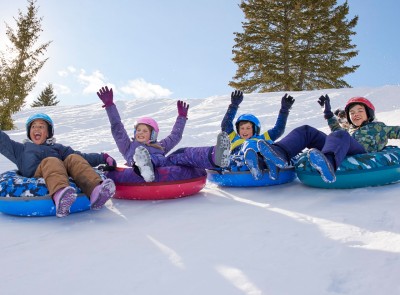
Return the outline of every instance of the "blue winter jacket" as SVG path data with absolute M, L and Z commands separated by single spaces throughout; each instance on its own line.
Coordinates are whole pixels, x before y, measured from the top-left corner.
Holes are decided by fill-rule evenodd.
M 92 167 L 95 167 L 101 164 L 106 164 L 102 153 L 83 153 L 73 150 L 71 147 L 60 144 L 49 144 L 45 143 L 40 145 L 35 144 L 30 141 L 24 143 L 20 143 L 10 139 L 10 137 L 4 132 L 0 130 L 0 153 L 2 154 L 17 166 L 19 174 L 25 177 L 33 177 L 37 168 L 43 159 L 50 157 L 55 157 L 61 160 L 65 160 L 66 157 L 72 154 L 78 154 L 87 160 Z
M 239 152 L 243 144 L 246 140 L 241 138 L 236 132 L 233 123 L 235 117 L 238 109 L 238 106 L 230 104 L 226 113 L 221 123 L 221 130 L 227 132 L 231 141 L 231 154 L 235 154 Z M 264 134 L 256 135 L 247 140 L 253 140 L 255 141 L 261 139 L 274 141 L 280 137 L 284 133 L 289 113 L 289 111 L 281 109 L 274 127 L 263 133 Z M 248 146 L 256 147 L 255 143 Z
M 149 152 L 155 167 L 161 167 L 170 165 L 167 161 L 165 155 L 175 147 L 179 143 L 182 138 L 182 136 L 187 119 L 183 116 L 178 116 L 171 132 L 170 135 L 156 143 L 164 149 L 161 149 L 145 144 L 138 142 L 135 140 L 130 138 L 124 127 L 115 104 L 106 107 L 107 114 L 111 125 L 111 131 L 118 148 L 120 152 L 123 156 L 127 163 L 127 165 L 132 167 L 134 163 L 133 157 L 135 150 L 138 146 L 144 146 Z

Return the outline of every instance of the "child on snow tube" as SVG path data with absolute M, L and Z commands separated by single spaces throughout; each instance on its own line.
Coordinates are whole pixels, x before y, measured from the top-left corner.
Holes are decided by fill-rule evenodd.
M 47 114 L 39 113 L 33 115 L 27 119 L 26 126 L 26 131 L 28 139 L 23 143 L 16 142 L 10 139 L 8 135 L 0 130 L 0 152 L 7 158 L 17 166 L 19 174 L 24 177 L 43 178 L 56 206 L 56 217 L 64 217 L 69 215 L 71 206 L 75 202 L 77 195 L 75 188 L 70 185 L 69 176 L 73 178 L 77 186 L 90 198 L 91 209 L 99 210 L 115 193 L 115 187 L 114 182 L 110 179 L 103 180 L 93 168 L 101 164 L 106 164 L 110 166 L 116 166 L 115 160 L 106 153 L 84 153 L 74 150 L 70 147 L 55 142 L 54 133 L 54 125 L 52 120 Z
M 327 121 L 332 132 L 328 135 L 320 131 L 313 127 L 306 125 L 301 126 L 293 130 L 286 136 L 278 142 L 272 144 L 263 142 L 259 142 L 260 151 L 268 160 L 267 164 L 270 168 L 285 167 L 293 157 L 300 153 L 303 149 L 308 148 L 308 160 L 313 168 L 319 172 L 323 180 L 327 183 L 335 182 L 336 179 L 335 172 L 346 156 L 368 153 L 379 152 L 387 145 L 389 139 L 400 139 L 400 126 L 386 126 L 384 123 L 375 121 L 375 107 L 369 100 L 363 97 L 356 97 L 350 98 L 346 104 L 345 109 L 347 120 L 350 124 L 349 130 L 341 128 L 337 119 L 332 112 L 328 95 L 319 97 L 318 103 L 324 108 L 324 117 Z
M 134 168 L 123 175 L 118 175 L 118 171 L 113 171 L 106 175 L 119 182 L 140 182 L 144 180 L 146 182 L 176 180 L 177 175 L 181 179 L 187 179 L 206 175 L 205 169 L 214 169 L 228 166 L 229 162 L 229 155 L 230 143 L 227 133 L 221 132 L 218 136 L 216 145 L 207 147 L 188 147 L 179 149 L 167 156 L 167 153 L 173 149 L 181 140 L 183 132 L 187 119 L 189 105 L 182 101 L 177 101 L 178 116 L 170 135 L 159 141 L 157 139 L 159 128 L 157 123 L 154 119 L 147 117 L 139 118 L 134 125 L 134 137 L 131 139 L 125 129 L 115 104 L 113 102 L 113 91 L 106 86 L 101 88 L 97 94 L 99 98 L 103 101 L 111 126 L 112 134 L 120 152 L 129 166 Z M 169 167 L 172 166 L 178 166 L 172 169 L 172 175 L 168 175 L 157 173 L 163 169 L 153 169 L 163 167 Z
M 229 169 L 235 171 L 248 168 L 252 174 L 253 178 L 257 180 L 262 178 L 263 174 L 261 169 L 266 168 L 262 155 L 260 155 L 257 145 L 258 140 L 267 141 L 271 143 L 280 137 L 284 133 L 290 109 L 295 101 L 292 96 L 284 95 L 281 100 L 281 108 L 275 126 L 267 131 L 261 134 L 261 124 L 258 118 L 251 114 L 243 114 L 237 118 L 234 129 L 233 122 L 240 104 L 243 100 L 243 92 L 236 90 L 231 93 L 231 102 L 221 123 L 221 130 L 228 134 L 231 142 L 231 159 Z M 271 170 L 270 178 L 275 180 L 278 175 Z

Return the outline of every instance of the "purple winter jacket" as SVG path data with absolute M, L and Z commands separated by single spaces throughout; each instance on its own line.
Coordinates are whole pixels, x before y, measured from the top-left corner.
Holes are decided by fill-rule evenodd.
M 111 125 L 111 131 L 114 139 L 120 152 L 126 161 L 128 166 L 132 167 L 134 163 L 133 161 L 133 157 L 135 150 L 138 146 L 144 146 L 149 152 L 152 158 L 153 163 L 155 167 L 169 166 L 168 165 L 165 155 L 175 147 L 179 143 L 182 138 L 182 136 L 187 119 L 183 116 L 178 116 L 171 132 L 169 136 L 155 143 L 163 147 L 163 150 L 144 144 L 143 144 L 131 139 L 125 129 L 120 117 L 119 113 L 115 104 L 111 105 L 106 107 L 107 114 Z

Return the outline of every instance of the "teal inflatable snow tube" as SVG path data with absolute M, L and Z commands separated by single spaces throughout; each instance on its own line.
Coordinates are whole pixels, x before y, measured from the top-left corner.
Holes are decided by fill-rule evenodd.
M 332 183 L 325 183 L 317 171 L 310 164 L 307 158 L 307 154 L 303 153 L 295 163 L 296 174 L 300 181 L 306 185 L 314 187 L 332 189 L 339 189 L 358 188 L 372 186 L 379 186 L 397 182 L 400 180 L 400 148 L 389 146 L 380 152 L 361 154 L 346 157 L 339 167 L 336 172 L 336 181 Z

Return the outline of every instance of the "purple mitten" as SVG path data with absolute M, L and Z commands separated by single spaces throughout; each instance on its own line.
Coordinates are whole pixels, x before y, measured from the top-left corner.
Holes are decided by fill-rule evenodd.
M 107 86 L 103 87 L 97 93 L 97 94 L 100 99 L 101 99 L 104 104 L 102 107 L 107 107 L 113 104 L 113 91 L 111 87 L 110 91 Z
M 182 116 L 186 118 L 187 118 L 187 116 L 189 108 L 189 104 L 188 104 L 184 102 L 179 100 L 177 103 L 178 115 L 178 116 Z
M 108 170 L 112 170 L 113 169 L 109 169 L 112 168 L 114 169 L 117 165 L 116 161 L 110 156 L 106 153 L 103 153 L 103 157 L 106 165 L 108 169 Z

